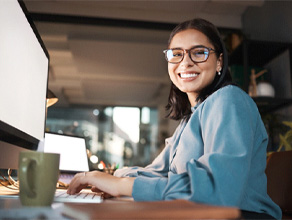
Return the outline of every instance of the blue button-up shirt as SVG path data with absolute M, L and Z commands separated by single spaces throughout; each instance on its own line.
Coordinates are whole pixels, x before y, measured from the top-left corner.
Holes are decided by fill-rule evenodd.
M 266 161 L 266 150 L 268 139 L 267 133 L 255 103 L 246 93 L 236 86 L 229 85 L 220 89 L 211 95 L 203 102 L 192 108 L 192 113 L 189 118 L 182 120 L 172 137 L 167 139 L 165 148 L 151 164 L 144 168 L 134 167 L 117 170 L 115 176 L 129 176 L 136 177 L 134 182 L 132 196 L 137 201 L 150 201 L 161 200 L 184 199 L 200 203 L 237 207 L 243 210 L 269 214 L 277 219 L 281 219 L 281 210 L 270 198 L 267 194 L 267 182 L 265 173 Z

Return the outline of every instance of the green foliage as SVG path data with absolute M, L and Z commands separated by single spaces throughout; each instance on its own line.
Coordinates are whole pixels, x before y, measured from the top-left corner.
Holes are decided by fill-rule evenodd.
M 292 150 L 292 122 L 286 121 L 282 121 L 284 122 L 282 123 L 290 128 L 284 135 L 281 134 L 279 135 L 280 141 L 279 147 L 277 151 L 278 151 L 278 152 L 283 150 L 287 151 Z

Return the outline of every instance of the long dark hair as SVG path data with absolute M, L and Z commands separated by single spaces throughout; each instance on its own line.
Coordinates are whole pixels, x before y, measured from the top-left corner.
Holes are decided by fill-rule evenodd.
M 216 56 L 219 58 L 220 54 L 223 54 L 223 63 L 221 73 L 221 75 L 216 74 L 216 75 L 212 83 L 201 91 L 196 101 L 203 101 L 211 94 L 217 90 L 227 85 L 232 84 L 232 80 L 231 75 L 228 68 L 228 55 L 224 44 L 216 27 L 210 22 L 199 18 L 197 18 L 192 20 L 186 21 L 176 26 L 171 33 L 169 38 L 168 45 L 169 46 L 171 42 L 173 37 L 178 33 L 185 30 L 190 29 L 194 29 L 199 31 L 204 34 L 213 45 L 215 49 Z M 177 120 L 181 119 L 190 115 L 191 111 L 190 103 L 188 99 L 187 94 L 181 91 L 172 83 L 171 84 L 170 92 L 166 109 L 168 112 L 167 117 L 172 119 Z

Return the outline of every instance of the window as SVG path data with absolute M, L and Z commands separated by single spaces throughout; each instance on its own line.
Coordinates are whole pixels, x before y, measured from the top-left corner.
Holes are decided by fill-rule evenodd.
M 48 109 L 48 113 L 46 125 L 46 131 L 81 136 L 85 137 L 88 151 L 89 162 L 91 170 L 100 169 L 104 166 L 114 165 L 120 167 L 135 165 L 144 166 L 152 162 L 158 152 L 158 114 L 157 109 L 145 107 L 123 107 L 115 106 L 113 107 L 103 107 L 89 108 L 80 107 L 68 108 L 52 107 Z

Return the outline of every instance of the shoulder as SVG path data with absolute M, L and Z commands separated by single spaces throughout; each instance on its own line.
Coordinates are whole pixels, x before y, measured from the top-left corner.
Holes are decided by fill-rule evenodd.
M 217 117 L 220 113 L 227 116 L 232 116 L 228 114 L 242 115 L 253 116 L 257 117 L 259 114 L 258 109 L 255 103 L 251 97 L 244 91 L 240 88 L 236 86 L 232 85 L 228 85 L 218 90 L 209 96 L 205 101 L 201 103 L 200 107 L 200 111 L 203 116 L 204 112 L 206 117 L 213 115 Z
M 226 105 L 230 105 L 235 104 L 239 106 L 246 107 L 257 108 L 256 105 L 251 97 L 244 91 L 240 88 L 236 86 L 232 85 L 228 85 L 218 90 L 209 96 L 205 101 L 205 105 L 211 105 L 215 104 Z
M 240 99 L 245 99 L 249 101 L 252 101 L 251 97 L 244 91 L 240 88 L 237 86 L 232 85 L 228 85 L 218 90 L 209 96 L 206 100 L 208 101 L 214 100 L 212 101 L 219 99 L 235 100 Z

